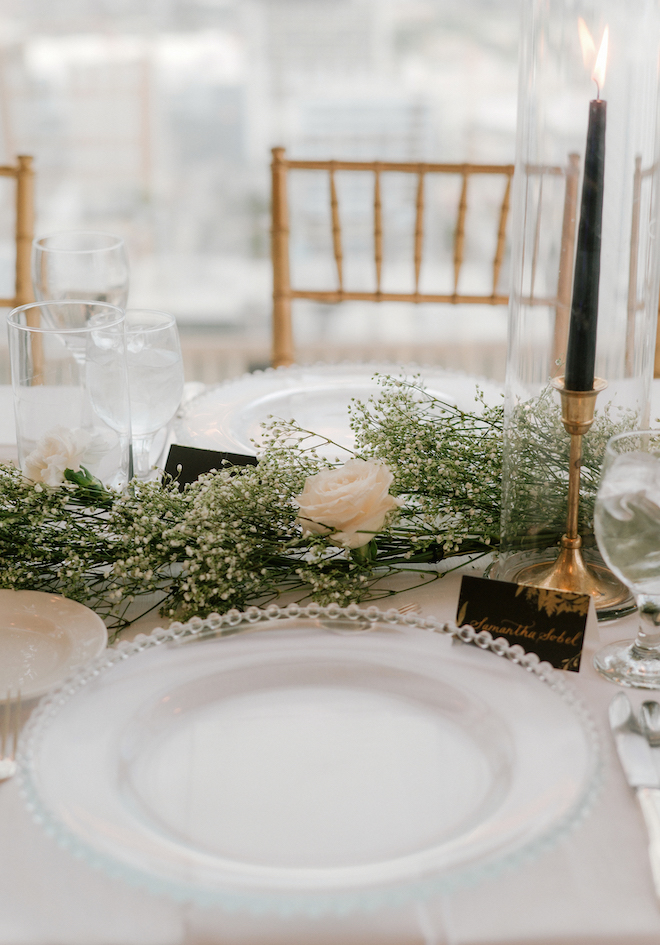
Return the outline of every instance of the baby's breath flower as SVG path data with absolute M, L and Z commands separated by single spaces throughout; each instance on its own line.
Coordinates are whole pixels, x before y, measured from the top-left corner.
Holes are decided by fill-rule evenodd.
M 73 481 L 56 486 L 28 481 L 14 465 L 0 465 L 0 585 L 5 587 L 59 592 L 94 607 L 116 633 L 141 611 L 130 602 L 160 594 L 162 615 L 180 619 L 268 602 L 287 590 L 322 603 L 346 603 L 390 595 L 380 578 L 403 568 L 419 570 L 420 582 L 438 577 L 425 566 L 454 555 L 480 556 L 499 547 L 503 440 L 503 407 L 488 407 L 480 396 L 475 410 L 467 413 L 428 394 L 418 379 L 380 377 L 381 395 L 350 406 L 356 458 L 386 463 L 394 476 L 390 488 L 401 509 L 364 548 L 349 550 L 333 546 L 327 534 L 303 534 L 296 499 L 307 480 L 329 465 L 342 465 L 347 452 L 314 432 L 275 418 L 267 427 L 258 466 L 224 469 L 205 475 L 181 492 L 173 482 L 132 482 L 125 493 L 102 491 L 93 497 Z M 568 447 L 552 398 L 546 396 L 521 406 L 515 430 L 508 427 L 506 437 L 514 437 L 520 465 L 507 502 L 516 509 L 521 529 L 538 520 L 538 507 L 548 508 L 548 529 L 562 530 L 563 489 L 547 489 L 548 469 L 561 482 L 567 468 L 562 450 Z M 602 451 L 616 424 L 604 410 L 585 440 L 585 498 L 580 508 L 586 522 L 591 515 Z M 344 453 L 344 458 L 328 464 L 318 455 L 321 448 Z

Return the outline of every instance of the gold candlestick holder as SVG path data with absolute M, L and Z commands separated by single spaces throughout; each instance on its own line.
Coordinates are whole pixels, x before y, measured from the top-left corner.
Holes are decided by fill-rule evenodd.
M 566 533 L 561 540 L 561 549 L 555 562 L 539 562 L 522 568 L 513 579 L 515 583 L 582 594 L 590 594 L 594 599 L 596 610 L 608 611 L 620 606 L 630 597 L 630 591 L 605 566 L 594 564 L 586 565 L 581 551 L 582 540 L 578 532 L 582 446 L 582 439 L 593 423 L 596 398 L 607 386 L 607 381 L 595 377 L 593 389 L 585 391 L 573 391 L 565 389 L 563 377 L 556 377 L 550 383 L 560 392 L 563 426 L 571 438 L 569 464 L 568 503 Z

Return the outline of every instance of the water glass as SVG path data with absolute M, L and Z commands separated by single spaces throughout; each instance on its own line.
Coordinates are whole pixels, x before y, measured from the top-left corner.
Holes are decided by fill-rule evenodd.
M 12 310 L 8 316 L 8 332 L 19 463 L 26 476 L 36 482 L 55 486 L 67 479 L 67 470 L 90 473 L 106 485 L 120 488 L 128 481 L 130 457 L 130 413 L 123 310 L 101 303 L 48 302 L 28 304 Z M 60 307 L 85 309 L 85 318 L 80 312 L 70 311 L 77 327 L 66 329 L 53 327 L 49 317 Z
M 617 434 L 607 444 L 595 510 L 595 532 L 601 554 L 613 572 L 634 594 L 640 620 L 636 639 L 613 643 L 599 650 L 594 659 L 594 665 L 600 674 L 623 686 L 654 689 L 660 687 L 660 429 Z
M 152 473 L 152 450 L 156 436 L 173 418 L 181 401 L 184 379 L 181 352 L 176 321 L 172 315 L 158 311 L 129 309 L 126 313 L 126 339 L 128 372 L 131 406 L 134 473 L 138 478 L 147 479 Z
M 125 309 L 128 295 L 129 277 L 128 261 L 124 241 L 116 236 L 97 231 L 63 231 L 34 240 L 32 254 L 32 280 L 35 299 L 39 301 L 66 299 L 100 301 Z

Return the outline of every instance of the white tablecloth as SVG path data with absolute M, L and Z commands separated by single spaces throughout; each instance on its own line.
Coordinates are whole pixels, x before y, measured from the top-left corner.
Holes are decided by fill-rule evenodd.
M 222 945 L 335 945 L 346 942 L 355 945 L 496 945 L 559 945 L 658 945 L 660 941 L 660 907 L 654 895 L 646 851 L 647 840 L 640 812 L 612 753 L 606 709 L 617 687 L 599 678 L 591 667 L 590 655 L 599 644 L 634 635 L 635 617 L 621 622 L 588 629 L 587 650 L 580 673 L 570 675 L 597 719 L 608 754 L 605 786 L 591 815 L 574 833 L 530 864 L 470 888 L 417 905 L 343 918 L 297 919 L 260 918 L 176 905 L 107 878 L 57 847 L 31 819 L 20 798 L 16 779 L 0 784 L 0 945 Z M 424 613 L 454 619 L 460 576 L 454 573 L 427 587 L 402 593 L 396 605 L 415 599 Z M 0 443 L 10 441 L 11 428 L 6 419 L 12 405 L 9 390 L 0 388 Z M 632 692 L 632 701 L 641 702 L 645 695 Z

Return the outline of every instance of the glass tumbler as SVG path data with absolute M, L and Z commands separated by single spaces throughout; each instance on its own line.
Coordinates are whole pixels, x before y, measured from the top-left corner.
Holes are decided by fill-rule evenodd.
M 56 486 L 68 477 L 67 471 L 89 473 L 111 487 L 120 488 L 128 482 L 130 458 L 130 410 L 123 310 L 104 303 L 51 301 L 46 304 L 32 303 L 12 310 L 8 316 L 8 332 L 19 463 L 25 475 L 36 482 Z M 69 316 L 76 328 L 53 327 L 51 317 L 53 313 L 57 316 Z

